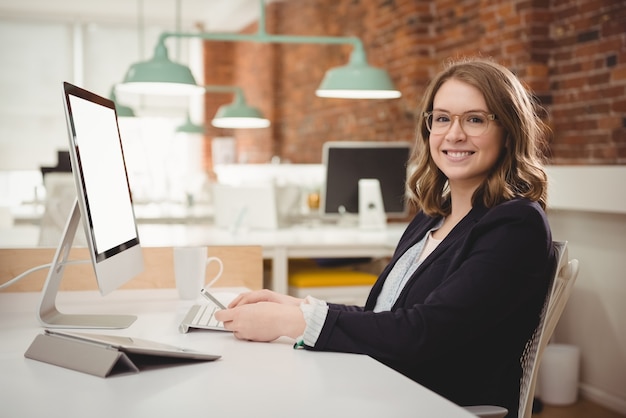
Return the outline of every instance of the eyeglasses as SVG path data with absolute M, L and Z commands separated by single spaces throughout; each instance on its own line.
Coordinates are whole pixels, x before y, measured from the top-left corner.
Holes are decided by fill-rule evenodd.
M 496 119 L 496 115 L 478 111 L 468 112 L 458 115 L 452 115 L 446 112 L 440 111 L 433 111 L 431 112 L 425 112 L 423 115 L 426 120 L 426 125 L 430 133 L 438 135 L 447 133 L 452 126 L 454 117 L 458 118 L 462 131 L 469 136 L 479 136 L 485 133 L 489 126 L 489 122 Z

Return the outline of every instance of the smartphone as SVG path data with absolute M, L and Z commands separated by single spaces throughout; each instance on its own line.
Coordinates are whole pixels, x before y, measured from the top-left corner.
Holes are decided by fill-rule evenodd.
M 203 296 L 207 299 L 212 302 L 216 305 L 221 309 L 226 309 L 226 308 L 219 300 L 209 293 L 207 289 L 203 288 L 201 290 L 202 297 Z

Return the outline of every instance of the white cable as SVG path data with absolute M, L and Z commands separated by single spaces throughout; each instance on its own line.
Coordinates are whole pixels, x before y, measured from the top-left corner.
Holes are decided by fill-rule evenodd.
M 53 263 L 48 263 L 46 264 L 40 265 L 32 268 L 22 273 L 10 280 L 0 285 L 0 290 L 4 289 L 4 288 L 8 287 L 17 282 L 26 276 L 36 271 L 51 267 Z M 63 263 L 63 265 L 80 264 L 91 262 L 91 260 L 70 260 Z

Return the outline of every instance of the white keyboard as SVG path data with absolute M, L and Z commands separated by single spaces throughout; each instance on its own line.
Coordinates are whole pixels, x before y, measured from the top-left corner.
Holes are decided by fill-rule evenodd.
M 181 333 L 186 333 L 191 329 L 200 329 L 211 330 L 228 331 L 223 327 L 223 323 L 218 321 L 214 317 L 214 313 L 222 308 L 212 301 L 207 299 L 206 303 L 193 305 L 181 323 L 179 329 Z

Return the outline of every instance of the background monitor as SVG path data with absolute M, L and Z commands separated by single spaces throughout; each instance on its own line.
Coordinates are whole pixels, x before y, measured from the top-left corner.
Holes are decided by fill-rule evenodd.
M 229 229 L 234 233 L 240 230 L 257 229 L 274 230 L 278 228 L 278 218 L 277 203 L 274 185 L 267 183 L 255 185 L 237 185 L 215 184 L 212 187 L 215 225 L 220 228 Z
M 380 183 L 386 218 L 405 218 L 408 214 L 408 206 L 405 199 L 405 184 L 407 176 L 407 165 L 411 149 L 411 144 L 407 142 L 354 142 L 344 141 L 334 142 L 324 143 L 323 150 L 323 162 L 326 172 L 326 177 L 321 196 L 321 212 L 324 217 L 338 217 L 343 214 L 358 214 L 359 202 L 358 183 L 360 179 L 377 179 Z
M 135 320 L 135 316 L 121 315 L 62 315 L 56 308 L 55 301 L 63 271 L 78 225 L 82 223 L 98 286 L 103 295 L 112 291 L 143 271 L 143 257 L 136 225 L 130 189 L 114 103 L 110 100 L 68 83 L 63 83 L 64 106 L 67 122 L 71 165 L 77 192 L 77 197 L 58 248 L 44 288 L 39 317 L 42 324 L 52 327 L 124 328 Z

